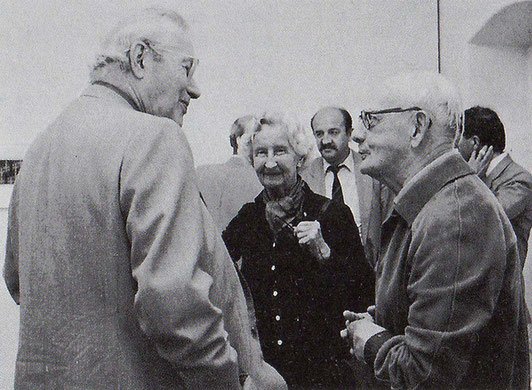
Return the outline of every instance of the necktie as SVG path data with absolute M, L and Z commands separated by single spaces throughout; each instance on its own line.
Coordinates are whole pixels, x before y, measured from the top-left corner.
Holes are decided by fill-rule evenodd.
M 342 188 L 338 177 L 338 173 L 341 168 L 345 167 L 345 165 L 335 166 L 330 165 L 327 170 L 332 172 L 334 176 L 332 188 L 332 193 L 331 197 L 333 201 L 338 201 L 342 203 L 344 203 Z

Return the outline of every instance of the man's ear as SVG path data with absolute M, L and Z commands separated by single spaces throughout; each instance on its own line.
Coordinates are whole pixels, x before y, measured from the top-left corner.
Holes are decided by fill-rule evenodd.
M 144 78 L 145 74 L 145 65 L 144 63 L 146 58 L 148 48 L 146 44 L 141 41 L 137 41 L 132 44 L 129 51 L 129 61 L 132 73 L 136 78 L 140 79 Z
M 418 147 L 425 136 L 427 132 L 431 125 L 431 120 L 428 116 L 424 111 L 419 111 L 415 113 L 414 120 L 414 126 L 412 132 L 410 136 L 411 141 L 410 142 L 412 148 Z
M 479 137 L 477 135 L 473 135 L 471 139 L 471 141 L 475 150 L 480 150 L 482 147 Z

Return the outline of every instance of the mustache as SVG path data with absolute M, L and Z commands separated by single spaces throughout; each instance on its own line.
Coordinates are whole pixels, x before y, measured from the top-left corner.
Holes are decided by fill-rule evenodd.
M 326 144 L 320 143 L 319 149 L 320 151 L 324 149 L 330 149 L 337 150 L 337 149 L 336 145 L 332 143 L 328 143 Z
M 258 173 L 260 173 L 268 175 L 277 174 L 281 174 L 282 172 L 283 171 L 279 168 L 278 167 L 274 168 L 268 168 L 264 167 L 260 169 L 259 168 Z

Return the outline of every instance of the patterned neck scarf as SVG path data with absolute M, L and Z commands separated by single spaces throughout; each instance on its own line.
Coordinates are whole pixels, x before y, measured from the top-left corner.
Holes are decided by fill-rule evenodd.
M 290 222 L 300 215 L 304 195 L 303 188 L 303 181 L 298 174 L 297 180 L 287 195 L 279 199 L 273 199 L 266 189 L 262 193 L 262 198 L 266 205 L 265 211 L 266 219 L 271 229 L 276 235 L 286 226 L 291 226 Z

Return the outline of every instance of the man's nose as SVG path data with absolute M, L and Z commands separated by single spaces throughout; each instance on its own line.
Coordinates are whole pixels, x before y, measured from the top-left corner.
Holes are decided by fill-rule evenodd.
M 187 87 L 187 91 L 191 99 L 196 99 L 200 97 L 201 93 L 201 92 L 195 80 L 192 77 L 188 83 Z
M 359 125 L 360 126 L 355 126 L 352 133 L 352 140 L 360 144 L 365 140 L 366 134 L 366 130 L 363 126 Z

